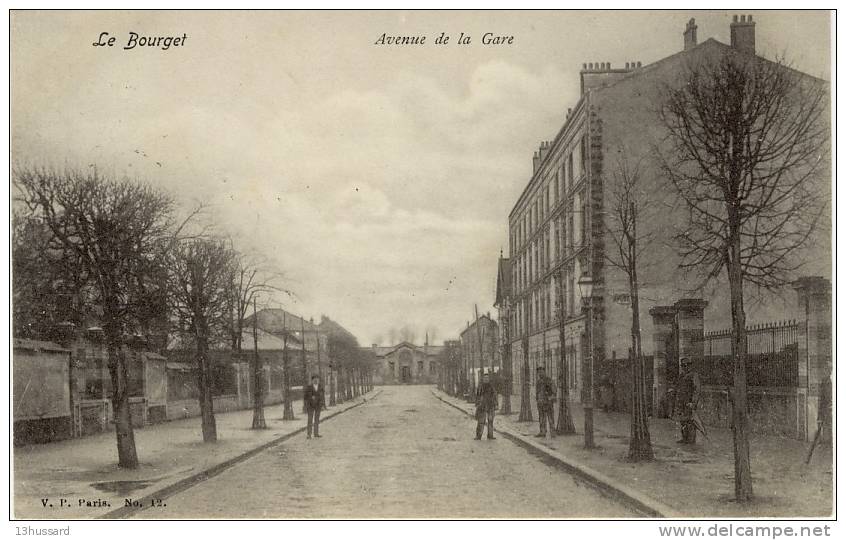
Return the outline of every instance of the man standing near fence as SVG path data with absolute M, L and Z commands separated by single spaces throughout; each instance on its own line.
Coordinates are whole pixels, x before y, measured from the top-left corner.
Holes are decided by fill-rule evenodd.
M 681 431 L 682 439 L 676 442 L 684 444 L 694 444 L 696 440 L 697 429 L 695 418 L 695 414 L 700 397 L 701 385 L 699 376 L 692 367 L 692 359 L 683 356 L 680 360 L 680 370 L 677 384 L 675 389 L 674 414 L 681 425 Z
M 313 375 L 311 379 L 311 384 L 307 385 L 304 390 L 304 403 L 308 417 L 307 428 L 307 438 L 312 439 L 312 432 L 316 438 L 320 438 L 319 431 L 320 412 L 325 406 L 325 391 L 318 375 Z

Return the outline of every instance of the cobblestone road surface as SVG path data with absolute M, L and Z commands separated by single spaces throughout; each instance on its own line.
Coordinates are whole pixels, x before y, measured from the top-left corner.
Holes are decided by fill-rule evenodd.
M 357 518 L 629 517 L 630 511 L 502 437 L 492 441 L 474 441 L 474 420 L 434 398 L 429 387 L 418 386 L 384 387 L 378 397 L 323 424 L 322 438 L 309 440 L 302 434 L 164 501 L 165 507 L 147 508 L 134 516 L 140 518 Z

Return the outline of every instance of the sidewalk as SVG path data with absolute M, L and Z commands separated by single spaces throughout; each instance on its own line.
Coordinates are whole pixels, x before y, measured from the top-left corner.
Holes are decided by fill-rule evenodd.
M 282 421 L 282 404 L 265 407 L 266 430 L 251 430 L 252 409 L 216 414 L 218 443 L 203 444 L 199 417 L 151 425 L 134 431 L 140 466 L 135 470 L 126 470 L 117 468 L 117 452 L 114 432 L 46 444 L 14 447 L 14 513 L 16 518 L 41 519 L 91 519 L 124 508 L 126 498 L 137 500 L 148 506 L 152 494 L 180 482 L 190 482 L 193 477 L 216 467 L 224 467 L 228 461 L 289 436 L 296 436 L 306 429 L 306 415 L 301 412 L 302 401 L 293 403 L 296 420 Z M 329 408 L 321 414 L 323 421 L 374 398 L 380 392 L 376 389 L 350 401 Z
M 809 466 L 803 465 L 808 443 L 788 438 L 754 435 L 750 441 L 755 501 L 747 506 L 733 503 L 733 468 L 732 435 L 729 429 L 709 428 L 709 439 L 700 438 L 693 447 L 674 443 L 679 439 L 677 423 L 664 419 L 650 419 L 650 433 L 656 460 L 648 463 L 629 463 L 626 459 L 630 426 L 628 413 L 594 413 L 596 449 L 589 451 L 584 449 L 582 408 L 577 404 L 572 407 L 572 414 L 578 435 L 534 438 L 539 431 L 536 411 L 532 411 L 535 422 L 517 422 L 520 396 L 513 396 L 512 402 L 513 415 L 496 417 L 495 426 L 529 438 L 545 447 L 558 452 L 570 463 L 602 474 L 623 489 L 633 489 L 675 510 L 680 517 L 819 517 L 832 515 L 832 449 L 829 444 L 818 447 Z M 458 406 L 472 415 L 475 406 L 436 390 L 440 398 Z

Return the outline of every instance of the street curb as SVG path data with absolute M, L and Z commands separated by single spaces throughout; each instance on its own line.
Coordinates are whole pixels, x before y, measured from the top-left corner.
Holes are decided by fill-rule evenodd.
M 179 480 L 154 492 L 132 497 L 134 499 L 154 499 L 165 500 L 169 497 L 185 490 L 199 483 L 209 479 L 242 462 L 282 442 L 306 431 L 307 425 L 290 432 L 209 468 Z M 95 518 L 96 519 L 123 519 L 148 509 L 144 507 L 123 506 Z M 371 396 L 363 396 L 368 398 L 345 408 L 331 413 L 321 418 L 321 423 L 332 418 L 362 405 L 376 398 L 381 392 L 380 388 Z
M 511 428 L 501 426 L 494 429 L 513 442 L 533 452 L 538 453 L 552 460 L 560 467 L 583 480 L 594 488 L 634 510 L 648 517 L 659 518 L 675 518 L 682 517 L 678 511 L 658 501 L 639 491 L 624 485 L 585 465 L 569 459 L 559 452 L 515 432 Z M 432 395 L 444 403 L 472 417 L 471 413 L 465 409 L 445 399 L 433 391 Z

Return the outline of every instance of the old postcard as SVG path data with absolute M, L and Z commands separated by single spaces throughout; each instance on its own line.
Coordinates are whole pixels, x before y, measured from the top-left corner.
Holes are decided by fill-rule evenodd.
M 832 12 L 815 11 L 10 11 L 11 380 L 12 517 L 19 520 L 188 519 L 828 518 L 834 515 L 832 329 Z

